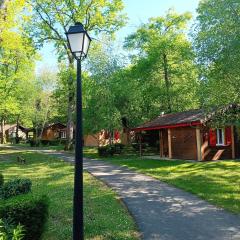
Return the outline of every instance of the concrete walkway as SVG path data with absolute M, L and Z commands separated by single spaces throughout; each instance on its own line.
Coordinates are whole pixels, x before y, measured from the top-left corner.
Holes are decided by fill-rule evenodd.
M 147 176 L 139 174 L 124 167 L 117 166 L 101 161 L 84 159 L 84 169 L 108 184 L 113 189 L 118 193 L 135 219 L 143 238 L 149 240 L 236 240 L 240 240 L 240 216 L 229 213 L 213 206 L 193 195 Z M 50 153 L 70 162 L 74 162 L 73 156 L 60 153 Z

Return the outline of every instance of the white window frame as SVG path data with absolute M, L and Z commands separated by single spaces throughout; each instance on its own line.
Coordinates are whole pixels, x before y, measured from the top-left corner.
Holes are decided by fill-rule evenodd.
M 62 139 L 66 139 L 66 131 L 62 131 L 60 132 L 61 138 Z
M 216 146 L 224 146 L 225 144 L 225 129 L 223 128 L 219 128 L 217 129 L 216 130 L 216 135 L 217 139 Z M 220 129 L 221 131 L 222 139 L 222 143 L 220 143 Z

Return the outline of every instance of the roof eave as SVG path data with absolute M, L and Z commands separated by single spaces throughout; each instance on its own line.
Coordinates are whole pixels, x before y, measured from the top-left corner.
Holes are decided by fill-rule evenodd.
M 140 127 L 131 129 L 131 130 L 136 132 L 139 131 L 144 131 L 157 130 L 162 129 L 175 128 L 179 127 L 196 126 L 202 125 L 202 123 L 199 119 L 199 121 L 190 122 L 186 123 L 181 123 L 169 125 L 163 125 L 151 127 Z

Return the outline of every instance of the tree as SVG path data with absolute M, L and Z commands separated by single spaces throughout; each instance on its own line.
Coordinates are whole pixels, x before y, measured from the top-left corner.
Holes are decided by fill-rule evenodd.
M 84 1 L 64 0 L 58 0 L 54 1 L 48 0 L 32 0 L 31 3 L 34 11 L 32 23 L 29 27 L 29 33 L 41 47 L 46 41 L 53 42 L 58 54 L 59 60 L 67 59 L 68 66 L 69 70 L 74 68 L 74 60 L 67 42 L 66 39 L 65 33 L 70 25 L 72 25 L 76 22 L 82 22 L 87 31 L 91 31 L 96 35 L 104 32 L 109 34 L 113 34 L 117 30 L 125 24 L 126 16 L 121 13 L 123 6 L 122 0 L 88 0 Z M 72 114 L 74 107 L 74 80 L 72 75 L 69 75 L 67 92 L 68 92 L 68 113 L 67 132 L 68 146 L 69 148 L 73 137 L 73 131 Z
M 198 63 L 201 70 L 201 103 L 203 106 L 224 105 L 240 101 L 239 89 L 240 89 L 240 40 L 239 35 L 240 37 L 240 2 L 235 0 L 204 0 L 206 1 L 201 1 L 197 10 L 198 15 L 193 34 L 194 40 L 194 44 L 197 56 Z
M 142 100 L 140 104 L 142 111 L 143 121 L 157 115 L 161 112 L 168 112 L 181 111 L 190 108 L 194 108 L 198 106 L 198 102 L 196 96 L 196 91 L 198 87 L 197 76 L 197 70 L 194 61 L 194 53 L 191 44 L 186 35 L 186 30 L 187 24 L 191 17 L 190 13 L 178 14 L 170 9 L 164 17 L 151 18 L 148 23 L 144 24 L 138 28 L 136 32 L 127 37 L 125 44 L 126 49 L 134 50 L 132 58 L 132 76 L 139 81 L 140 91 L 142 95 Z
M 0 26 L 2 27 L 0 33 L 0 110 L 1 130 L 3 134 L 2 139 L 3 144 L 5 141 L 5 133 L 4 126 L 6 121 L 14 121 L 21 112 L 21 103 L 24 101 L 22 96 L 29 97 L 24 93 L 28 92 L 25 87 L 33 80 L 34 66 L 34 61 L 36 57 L 35 51 L 29 41 L 29 39 L 23 36 L 23 32 L 21 26 L 27 19 L 24 14 L 26 3 L 22 0 L 16 0 L 14 1 L 6 1 L 3 9 L 0 9 Z

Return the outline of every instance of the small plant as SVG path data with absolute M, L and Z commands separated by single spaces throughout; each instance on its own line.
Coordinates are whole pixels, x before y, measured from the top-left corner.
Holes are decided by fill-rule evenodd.
M 3 174 L 0 173 L 0 188 L 4 183 L 4 178 Z
M 22 227 L 19 223 L 17 226 L 13 231 L 13 233 L 12 240 L 22 240 L 24 237 L 24 230 L 23 225 Z
M 15 228 L 10 225 L 6 224 L 1 218 L 0 221 L 0 240 L 23 240 L 24 236 L 24 228 L 19 223 Z
M 17 195 L 24 194 L 25 194 L 31 191 L 31 189 L 32 183 L 30 179 L 14 179 L 4 184 L 0 190 L 0 196 L 2 199 L 6 199 Z

